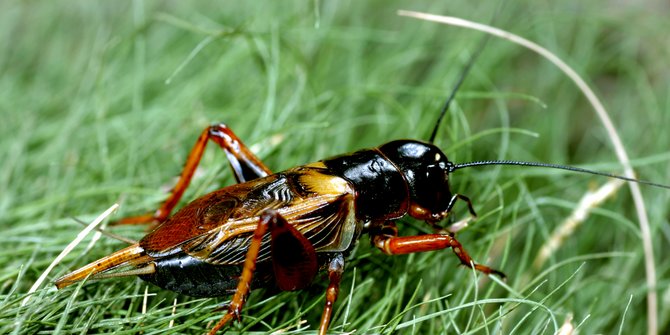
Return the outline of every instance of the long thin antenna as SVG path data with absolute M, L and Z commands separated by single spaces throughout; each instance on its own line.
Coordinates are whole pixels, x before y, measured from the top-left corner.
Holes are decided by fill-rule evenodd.
M 436 122 L 429 140 L 430 143 L 433 143 L 442 120 L 446 114 L 452 101 L 453 101 L 457 92 L 464 81 L 470 70 L 479 56 L 482 52 L 490 36 L 491 35 L 486 35 L 481 39 L 477 48 L 474 55 L 470 58 L 468 62 L 462 70 L 458 80 L 454 86 L 452 90 L 450 95 L 446 101 L 442 109 Z
M 490 161 L 479 161 L 457 164 L 451 164 L 448 168 L 448 172 L 450 173 L 456 170 L 471 167 L 495 165 L 503 165 L 539 167 L 566 170 L 576 172 L 585 173 L 623 180 L 627 181 L 666 189 L 670 189 L 670 185 L 666 185 L 622 176 L 613 174 L 595 171 L 577 167 L 555 164 L 535 162 L 516 161 L 506 160 L 492 160 Z

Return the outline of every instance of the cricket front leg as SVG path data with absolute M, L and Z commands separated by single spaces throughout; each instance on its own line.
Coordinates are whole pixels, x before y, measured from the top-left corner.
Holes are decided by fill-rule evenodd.
M 225 152 L 238 182 L 243 182 L 266 176 L 272 173 L 244 144 L 225 124 L 219 123 L 206 128 L 201 134 L 191 150 L 177 183 L 171 191 L 169 196 L 155 212 L 143 215 L 124 218 L 114 224 L 129 224 L 160 223 L 167 219 L 174 208 L 178 203 L 190 183 L 203 154 L 208 141 L 211 140 L 218 144 Z
M 397 230 L 392 223 L 374 232 L 371 237 L 373 244 L 380 250 L 389 255 L 396 255 L 439 250 L 451 248 L 463 265 L 469 267 L 486 274 L 495 274 L 505 279 L 505 275 L 501 272 L 484 265 L 475 263 L 460 243 L 455 237 L 445 234 L 430 234 L 414 236 L 405 236 L 401 237 L 397 236 Z

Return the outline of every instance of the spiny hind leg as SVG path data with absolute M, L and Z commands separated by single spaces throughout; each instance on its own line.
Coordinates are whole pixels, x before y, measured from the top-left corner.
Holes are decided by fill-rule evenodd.
M 228 306 L 228 311 L 216 325 L 208 333 L 212 335 L 234 319 L 240 320 L 241 312 L 250 289 L 263 239 L 266 233 L 270 233 L 271 253 L 275 280 L 280 290 L 296 290 L 304 288 L 310 284 L 318 270 L 316 253 L 310 241 L 306 238 L 283 217 L 276 210 L 265 210 L 260 217 L 248 248 L 242 272 L 235 293 Z
M 206 128 L 200 135 L 192 149 L 187 159 L 178 181 L 172 190 L 169 196 L 155 212 L 143 215 L 124 218 L 114 224 L 128 224 L 159 223 L 164 221 L 170 214 L 181 198 L 189 184 L 201 159 L 208 141 L 211 140 L 218 144 L 225 152 L 236 179 L 239 183 L 266 176 L 272 173 L 244 144 L 225 124 L 219 123 Z

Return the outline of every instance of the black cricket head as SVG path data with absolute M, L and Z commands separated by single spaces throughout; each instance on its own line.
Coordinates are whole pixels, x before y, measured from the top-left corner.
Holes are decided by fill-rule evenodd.
M 452 197 L 449 185 L 449 173 L 453 164 L 449 162 L 446 155 L 434 144 L 415 140 L 397 140 L 384 144 L 378 148 L 402 173 L 408 185 L 410 203 L 408 210 L 409 214 L 415 218 L 433 222 L 439 221 L 447 215 Z

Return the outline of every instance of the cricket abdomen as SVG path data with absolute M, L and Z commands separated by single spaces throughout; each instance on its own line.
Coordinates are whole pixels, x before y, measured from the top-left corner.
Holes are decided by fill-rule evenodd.
M 227 265 L 215 265 L 204 262 L 184 253 L 177 253 L 154 261 L 156 270 L 153 274 L 139 276 L 144 280 L 152 283 L 162 288 L 167 289 L 182 294 L 197 297 L 227 296 L 235 292 L 243 266 Z M 257 287 L 266 286 L 268 279 L 263 270 L 255 274 L 251 287 Z

